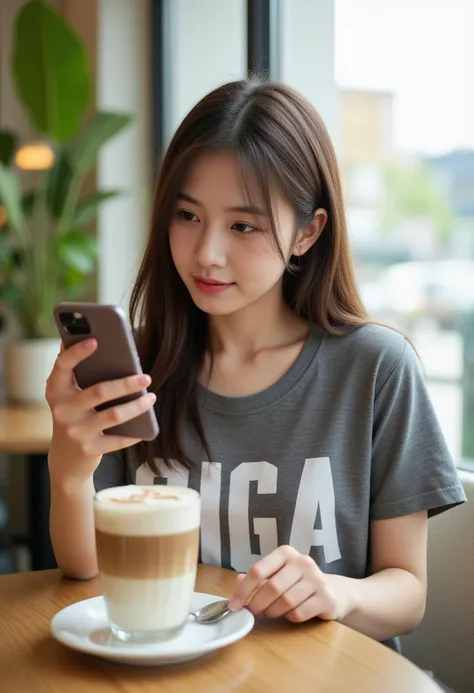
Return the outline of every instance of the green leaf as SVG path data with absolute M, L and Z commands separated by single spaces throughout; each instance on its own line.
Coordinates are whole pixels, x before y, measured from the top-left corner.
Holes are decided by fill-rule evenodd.
M 95 238 L 86 231 L 78 229 L 71 231 L 57 239 L 57 245 L 59 257 L 67 266 L 81 275 L 84 276 L 92 272 L 95 266 L 97 258 L 97 242 Z
M 84 281 L 84 277 L 83 273 L 76 270 L 68 266 L 64 265 L 62 269 L 61 276 L 61 284 L 67 291 L 68 298 L 70 297 L 71 291 L 80 285 Z
M 5 242 L 3 238 L 0 238 L 0 283 L 3 279 L 2 274 L 4 275 L 5 269 L 9 269 L 11 262 L 11 250 Z
M 454 215 L 449 199 L 437 183 L 430 168 L 424 165 L 416 164 L 405 164 L 398 162 L 389 162 L 383 168 L 385 183 L 385 200 L 383 210 L 382 223 L 386 230 L 391 231 L 403 220 L 409 218 L 422 218 L 427 219 L 432 223 L 440 238 L 448 237 L 453 233 L 454 225 Z
M 92 116 L 86 125 L 81 135 L 76 142 L 74 160 L 74 167 L 80 175 L 84 175 L 95 164 L 100 150 L 106 142 L 112 138 L 131 123 L 131 117 L 127 114 L 123 114 L 107 112 L 99 112 Z
M 27 190 L 22 195 L 22 199 L 21 203 L 23 212 L 25 217 L 26 218 L 30 217 L 33 211 L 37 195 L 36 190 Z
M 0 202 L 5 209 L 7 216 L 7 223 L 9 227 L 17 231 L 21 228 L 23 221 L 23 216 L 21 202 L 21 196 L 19 179 L 15 172 L 7 168 L 4 164 L 0 163 Z
M 95 218 L 99 208 L 105 201 L 110 200 L 120 194 L 120 190 L 112 190 L 108 191 L 100 191 L 84 199 L 77 205 L 73 222 L 74 227 L 80 227 L 85 225 Z
M 10 165 L 16 148 L 17 140 L 16 136 L 12 133 L 8 131 L 0 131 L 0 162 L 7 166 Z
M 71 160 L 71 156 L 68 147 L 64 146 L 58 151 L 55 163 L 48 175 L 46 195 L 47 205 L 50 212 L 54 219 L 59 219 L 63 211 L 65 202 L 74 176 Z
M 13 75 L 18 95 L 26 110 L 35 129 L 60 141 L 73 137 L 76 133 L 90 96 L 90 75 L 86 51 L 80 40 L 58 12 L 42 0 L 31 0 L 18 13 L 15 28 L 13 59 Z
M 3 302 L 8 305 L 14 309 L 18 308 L 21 304 L 23 299 L 23 293 L 19 287 L 13 286 L 9 284 L 2 286 L 0 283 L 0 296 Z
M 60 284 L 62 288 L 62 295 L 68 300 L 79 300 L 84 298 L 84 296 L 88 294 L 92 296 L 94 295 L 96 288 L 96 280 L 95 275 L 89 275 L 86 277 L 81 273 L 73 269 L 64 266 L 60 276 Z

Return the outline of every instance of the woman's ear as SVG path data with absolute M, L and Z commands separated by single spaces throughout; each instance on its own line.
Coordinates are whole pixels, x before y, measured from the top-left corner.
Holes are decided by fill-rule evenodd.
M 294 245 L 292 253 L 293 255 L 300 256 L 304 255 L 313 245 L 318 239 L 326 225 L 328 220 L 328 214 L 326 210 L 322 208 L 318 208 L 314 213 L 311 223 L 305 227 L 301 228 L 298 232 Z

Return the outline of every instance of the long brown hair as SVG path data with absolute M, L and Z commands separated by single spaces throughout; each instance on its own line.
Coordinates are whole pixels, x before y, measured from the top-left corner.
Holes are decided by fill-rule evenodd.
M 240 165 L 246 191 L 255 184 L 271 221 L 272 238 L 281 253 L 272 207 L 272 191 L 276 186 L 293 206 L 297 228 L 310 224 L 316 208 L 324 208 L 328 214 L 328 221 L 319 239 L 301 258 L 297 272 L 289 267 L 284 276 L 283 289 L 285 299 L 294 312 L 334 334 L 369 322 L 357 290 L 350 255 L 339 172 L 334 149 L 325 126 L 315 109 L 299 94 L 287 86 L 277 83 L 248 80 L 228 83 L 212 91 L 194 107 L 180 125 L 170 144 L 163 161 L 157 185 L 151 230 L 145 252 L 131 298 L 130 313 L 132 324 L 139 325 L 137 343 L 144 370 L 152 377 L 152 390 L 157 393 L 157 410 L 161 431 L 155 445 L 145 443 L 142 452 L 152 469 L 158 473 L 153 457 L 156 453 L 171 467 L 175 461 L 188 468 L 192 465 L 183 448 L 182 433 L 185 421 L 193 425 L 209 458 L 210 454 L 198 408 L 198 381 L 208 346 L 207 316 L 196 307 L 175 268 L 170 251 L 168 233 L 180 187 L 189 165 L 198 155 L 211 150 L 232 151 Z

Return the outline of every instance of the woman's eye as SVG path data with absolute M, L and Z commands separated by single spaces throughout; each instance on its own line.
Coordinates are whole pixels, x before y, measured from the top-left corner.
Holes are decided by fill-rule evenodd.
M 235 223 L 232 228 L 239 232 L 239 233 L 246 234 L 250 233 L 256 230 L 256 228 L 248 223 L 242 223 L 244 222 L 240 223 Z
M 179 219 L 183 219 L 182 220 L 191 222 L 192 221 L 197 221 L 197 218 L 195 214 L 186 210 L 179 210 L 176 215 Z

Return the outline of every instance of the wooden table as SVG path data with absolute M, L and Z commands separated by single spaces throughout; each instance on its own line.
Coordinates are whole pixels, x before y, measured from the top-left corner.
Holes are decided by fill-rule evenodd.
M 45 405 L 0 405 L 0 453 L 27 455 L 28 512 L 29 538 L 32 557 L 32 566 L 34 570 L 52 568 L 56 566 L 49 536 L 49 507 L 50 497 L 47 458 L 52 432 L 52 421 L 49 408 Z
M 48 452 L 52 433 L 52 421 L 49 407 L 45 405 L 0 405 L 0 452 L 12 454 L 44 454 Z
M 403 693 L 440 693 L 438 686 L 410 662 L 386 647 L 339 624 L 318 622 L 294 625 L 282 620 L 259 618 L 253 631 L 238 643 L 189 663 L 166 667 L 141 668 L 116 664 L 71 650 L 54 640 L 49 633 L 49 621 L 58 610 L 74 602 L 101 594 L 98 579 L 82 582 L 62 578 L 57 570 L 0 576 L 0 689 L 6 693 L 106 693 L 111 692 L 136 693 L 228 693 L 238 691 L 249 693 Z M 198 573 L 197 590 L 228 597 L 233 589 L 235 574 L 218 568 L 201 566 Z

